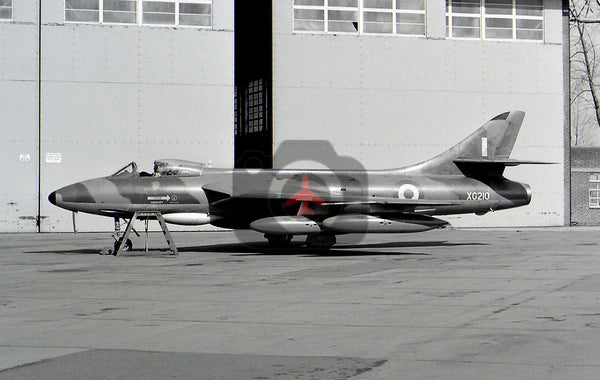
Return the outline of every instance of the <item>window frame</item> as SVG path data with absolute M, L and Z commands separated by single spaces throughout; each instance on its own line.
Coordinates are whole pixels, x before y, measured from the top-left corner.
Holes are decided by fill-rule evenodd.
M 589 177 L 588 186 L 588 204 L 590 209 L 600 208 L 600 173 L 590 173 Z
M 213 29 L 213 0 L 132 0 L 135 4 L 135 23 L 104 21 L 104 0 L 98 0 L 98 21 L 81 21 L 67 20 L 66 14 L 69 9 L 67 7 L 67 0 L 64 0 L 64 10 L 63 14 L 65 24 L 109 25 L 133 26 L 168 27 L 185 28 L 208 29 Z M 144 22 L 144 15 L 143 6 L 145 2 L 174 3 L 174 23 L 150 23 Z M 181 4 L 195 4 L 210 5 L 210 14 L 197 14 L 200 16 L 208 15 L 210 19 L 210 25 L 193 25 L 181 24 L 180 20 L 181 16 L 180 8 Z
M 369 8 L 364 5 L 364 0 L 360 0 L 361 7 L 360 13 L 361 19 L 359 23 L 361 34 L 366 35 L 400 36 L 405 37 L 426 37 L 427 33 L 427 0 L 423 0 L 423 9 L 421 10 L 406 9 L 398 8 L 398 2 L 401 0 L 392 0 L 392 8 Z M 365 32 L 364 29 L 365 22 L 364 17 L 365 12 L 384 13 L 392 13 L 392 33 L 383 33 Z M 423 28 L 424 26 L 423 34 L 416 34 L 400 33 L 397 31 L 399 15 L 423 15 Z M 418 26 L 422 24 L 414 24 Z
M 512 41 L 542 43 L 545 41 L 545 14 L 544 1 L 541 0 L 541 16 L 523 15 L 519 15 L 517 11 L 517 4 L 518 0 L 511 0 L 512 6 L 510 14 L 499 14 L 487 13 L 486 4 L 489 0 L 478 0 L 479 4 L 479 13 L 457 13 L 453 12 L 453 0 L 446 0 L 446 38 L 450 39 L 471 40 L 506 41 Z M 453 35 L 453 17 L 459 17 L 479 19 L 479 36 L 475 37 L 458 37 Z M 512 34 L 511 38 L 487 37 L 488 20 L 492 19 L 512 20 L 512 25 L 511 30 Z M 541 39 L 536 39 L 518 38 L 518 22 L 524 20 L 537 21 L 541 22 Z
M 331 5 L 329 5 L 329 0 L 322 0 L 324 5 L 296 5 L 294 0 L 292 5 L 293 19 L 293 29 L 294 33 L 323 34 L 337 34 L 356 35 L 360 34 L 360 27 L 362 23 L 362 16 L 360 11 L 362 2 L 362 0 L 356 0 L 358 6 L 354 7 Z M 356 32 L 340 31 L 330 31 L 329 21 L 330 23 L 329 14 L 330 11 L 347 12 L 356 11 L 358 17 L 357 22 L 359 27 Z M 297 20 L 295 15 L 297 10 L 302 10 L 323 11 L 323 30 L 296 30 L 296 22 L 301 20 Z M 313 20 L 317 22 L 321 20 Z
M 356 7 L 329 5 L 329 0 L 323 0 L 323 5 L 298 5 L 293 0 L 292 9 L 292 30 L 294 34 L 330 34 L 384 36 L 397 36 L 408 37 L 425 38 L 427 34 L 427 0 L 423 0 L 423 10 L 400 9 L 397 7 L 400 0 L 390 0 L 392 3 L 391 8 L 374 8 L 365 6 L 364 0 L 357 0 Z M 357 30 L 352 32 L 346 31 L 331 31 L 329 23 L 329 11 L 352 11 L 357 11 L 357 20 L 358 26 Z M 365 20 L 365 13 L 388 13 L 392 15 L 392 33 L 376 32 L 368 32 L 364 30 Z M 423 34 L 413 34 L 397 33 L 398 15 L 413 14 L 423 15 L 423 23 L 424 29 Z M 298 21 L 303 21 L 303 19 L 296 19 L 296 10 L 310 10 L 323 12 L 323 29 L 319 30 L 303 30 L 296 27 Z M 311 20 L 320 22 L 322 20 Z
M 246 135 L 263 132 L 266 129 L 264 115 L 267 110 L 266 97 L 266 91 L 264 79 L 260 78 L 255 80 L 250 81 L 246 89 L 245 100 L 246 105 L 245 110 L 245 116 L 246 124 L 244 127 L 244 134 Z
M 12 22 L 14 19 L 14 0 L 10 0 L 10 5 L 8 6 L 4 6 L 0 5 L 0 8 L 3 8 L 10 9 L 10 18 L 0 18 L 0 22 Z

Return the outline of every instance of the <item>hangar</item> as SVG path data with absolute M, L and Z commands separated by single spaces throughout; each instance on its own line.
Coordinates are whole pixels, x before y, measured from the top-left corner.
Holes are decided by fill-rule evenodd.
M 498 113 L 517 108 L 528 113 L 512 156 L 525 160 L 550 161 L 556 165 L 511 168 L 510 177 L 531 184 L 535 196 L 530 206 L 483 217 L 465 216 L 448 219 L 457 226 L 520 226 L 569 224 L 569 182 L 568 75 L 564 75 L 568 46 L 568 23 L 561 0 L 285 0 L 270 1 L 218 0 L 47 0 L 0 0 L 0 118 L 3 128 L 0 153 L 5 171 L 5 189 L 0 195 L 0 232 L 72 231 L 71 214 L 50 205 L 45 197 L 54 189 L 81 179 L 109 174 L 132 160 L 149 169 L 155 159 L 170 157 L 210 163 L 216 167 L 279 167 L 278 148 L 290 142 L 307 157 L 314 157 L 322 146 L 314 142 L 329 141 L 337 154 L 357 159 L 366 169 L 397 167 L 418 162 L 448 148 Z M 77 217 L 79 230 L 112 230 L 111 220 L 82 215 Z

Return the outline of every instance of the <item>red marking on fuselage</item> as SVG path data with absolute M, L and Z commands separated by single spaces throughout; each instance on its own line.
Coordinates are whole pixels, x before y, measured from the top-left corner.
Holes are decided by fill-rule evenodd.
M 298 211 L 297 215 L 307 214 L 311 215 L 315 212 L 309 208 L 308 204 L 311 202 L 321 205 L 325 202 L 308 188 L 308 179 L 307 175 L 304 175 L 303 180 L 303 185 L 301 190 L 297 192 L 293 197 L 286 201 L 285 205 L 286 207 L 300 202 L 301 204 L 300 208 Z

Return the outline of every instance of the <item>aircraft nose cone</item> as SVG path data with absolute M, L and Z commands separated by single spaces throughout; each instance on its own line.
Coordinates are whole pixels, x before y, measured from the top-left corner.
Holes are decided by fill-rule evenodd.
M 48 197 L 49 202 L 53 204 L 54 205 L 56 205 L 56 191 L 55 191 L 51 193 L 50 193 Z

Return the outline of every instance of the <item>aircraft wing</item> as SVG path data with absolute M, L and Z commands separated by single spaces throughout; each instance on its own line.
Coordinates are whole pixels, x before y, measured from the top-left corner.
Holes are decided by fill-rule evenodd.
M 448 206 L 461 204 L 465 201 L 457 200 L 447 200 L 443 201 L 439 200 L 411 199 L 385 198 L 381 197 L 372 197 L 359 200 L 345 200 L 330 202 L 325 202 L 324 205 L 362 205 L 375 204 L 388 205 L 411 206 L 429 206 L 433 207 L 440 206 Z
M 319 197 L 323 200 L 322 206 L 366 205 L 375 204 L 386 205 L 409 206 L 425 206 L 434 207 L 455 205 L 464 203 L 464 201 L 458 200 L 443 200 L 405 199 L 382 197 L 350 196 L 343 194 L 325 194 L 319 193 Z M 260 191 L 254 191 L 241 194 L 227 196 L 217 200 L 212 204 L 215 206 L 222 206 L 230 202 L 234 201 L 246 200 L 250 201 L 255 200 L 272 200 L 287 201 L 294 198 L 295 193 Z M 212 189 L 204 189 L 210 192 L 216 190 Z

